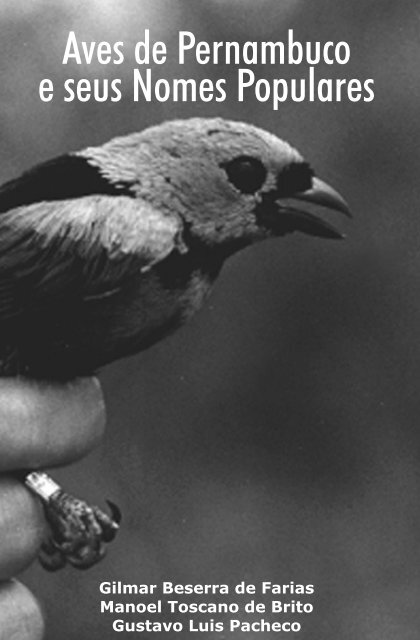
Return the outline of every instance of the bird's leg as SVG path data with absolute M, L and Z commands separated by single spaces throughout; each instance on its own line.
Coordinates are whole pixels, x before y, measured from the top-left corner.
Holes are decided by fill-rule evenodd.
M 104 557 L 106 550 L 104 544 L 113 540 L 118 530 L 121 519 L 121 514 L 117 506 L 107 500 L 111 512 L 110 516 L 96 506 L 92 506 L 64 492 L 60 486 L 46 473 L 42 471 L 34 471 L 27 474 L 24 479 L 25 485 L 43 501 L 46 518 L 50 527 L 50 535 L 48 540 L 42 545 L 39 557 L 41 565 L 51 572 L 63 567 L 68 563 L 80 569 L 86 569 L 100 561 Z

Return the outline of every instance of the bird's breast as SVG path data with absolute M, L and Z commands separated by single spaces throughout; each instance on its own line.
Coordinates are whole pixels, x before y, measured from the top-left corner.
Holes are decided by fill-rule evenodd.
M 99 322 L 101 318 L 104 329 L 103 339 L 109 340 L 117 346 L 127 342 L 129 348 L 139 350 L 148 346 L 173 331 L 185 322 L 201 308 L 212 287 L 215 275 L 207 270 L 197 267 L 185 274 L 176 271 L 172 273 L 168 270 L 154 269 L 135 280 L 111 299 L 105 299 L 93 309 L 85 308 L 89 316 L 86 324 L 96 328 Z

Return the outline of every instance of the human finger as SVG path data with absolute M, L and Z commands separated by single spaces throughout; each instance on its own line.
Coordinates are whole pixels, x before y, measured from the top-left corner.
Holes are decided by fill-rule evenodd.
M 46 526 L 42 508 L 40 504 L 19 481 L 11 477 L 2 476 L 0 480 L 0 580 L 5 580 L 18 573 L 31 563 L 37 555 L 40 545 L 46 534 Z
M 83 456 L 97 444 L 103 433 L 105 421 L 104 401 L 100 385 L 97 378 L 79 378 L 66 384 L 59 384 L 33 381 L 20 378 L 8 378 L 0 379 L 0 470 L 4 471 L 17 469 L 47 467 L 68 463 Z
M 42 640 L 44 633 L 44 621 L 42 611 L 38 602 L 31 592 L 22 584 L 16 580 L 12 580 L 0 584 L 0 640 Z

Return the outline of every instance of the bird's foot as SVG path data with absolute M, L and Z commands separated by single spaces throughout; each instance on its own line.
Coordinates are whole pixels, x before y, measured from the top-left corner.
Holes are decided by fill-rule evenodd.
M 105 544 L 113 540 L 118 530 L 121 519 L 121 514 L 117 506 L 107 500 L 111 512 L 110 516 L 96 506 L 90 506 L 84 501 L 76 498 L 64 492 L 58 484 L 43 472 L 31 472 L 25 479 L 26 485 L 41 498 L 51 533 L 48 540 L 42 545 L 38 560 L 44 568 L 50 571 L 54 571 L 63 567 L 68 563 L 79 569 L 87 569 L 100 561 L 105 555 L 106 551 Z

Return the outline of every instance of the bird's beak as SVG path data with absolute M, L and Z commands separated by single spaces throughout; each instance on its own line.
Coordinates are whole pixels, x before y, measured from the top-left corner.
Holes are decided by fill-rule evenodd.
M 347 216 L 352 217 L 347 203 L 337 191 L 317 177 L 313 177 L 310 189 L 293 194 L 286 200 L 282 198 L 275 200 L 275 211 L 271 210 L 269 214 L 270 221 L 265 220 L 264 224 L 271 227 L 272 231 L 277 235 L 281 235 L 295 231 L 300 231 L 307 234 L 327 238 L 341 239 L 345 236 L 328 222 L 299 206 L 295 206 L 290 201 L 298 201 L 334 210 Z
M 320 205 L 337 211 L 343 213 L 349 217 L 353 217 L 346 202 L 340 194 L 325 182 L 316 177 L 312 177 L 312 187 L 306 191 L 294 195 L 292 198 L 309 202 L 313 204 Z

